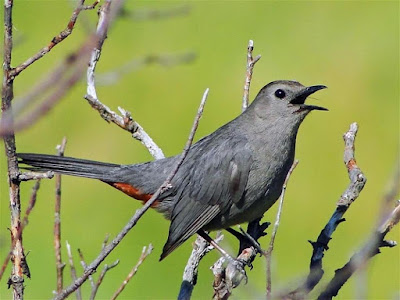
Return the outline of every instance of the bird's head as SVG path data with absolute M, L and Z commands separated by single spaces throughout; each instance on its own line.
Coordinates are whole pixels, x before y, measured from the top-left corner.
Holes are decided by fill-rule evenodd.
M 313 110 L 326 110 L 328 109 L 318 106 L 305 104 L 307 97 L 319 90 L 326 88 L 324 85 L 317 85 L 306 87 L 296 81 L 281 80 L 272 82 L 263 87 L 252 104 L 256 112 L 257 116 L 263 119 L 284 119 L 289 118 L 289 119 L 301 122 L 308 113 Z

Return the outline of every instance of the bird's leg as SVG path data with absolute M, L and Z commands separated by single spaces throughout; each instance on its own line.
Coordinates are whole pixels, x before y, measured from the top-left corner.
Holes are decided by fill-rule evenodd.
M 259 253 L 263 252 L 258 241 L 259 238 L 266 235 L 265 230 L 271 223 L 267 222 L 260 224 L 261 217 L 249 223 L 247 230 L 248 231 L 244 231 L 240 226 L 241 233 L 231 228 L 227 228 L 226 230 L 237 238 L 239 239 L 240 245 L 238 254 L 242 253 L 243 250 L 252 246 L 256 248 Z
M 197 235 L 198 234 L 208 242 L 224 256 L 228 261 L 232 261 L 234 260 L 225 250 L 208 235 L 208 233 L 201 229 L 197 231 Z

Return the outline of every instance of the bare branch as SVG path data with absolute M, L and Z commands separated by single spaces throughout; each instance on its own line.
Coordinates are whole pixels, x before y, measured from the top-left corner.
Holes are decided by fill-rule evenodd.
M 271 275 L 272 253 L 274 247 L 274 243 L 279 225 L 282 212 L 285 193 L 288 181 L 292 173 L 300 161 L 295 160 L 292 165 L 287 175 L 282 188 L 282 192 L 280 198 L 278 210 L 275 222 L 271 236 L 270 243 L 268 249 L 265 254 L 266 260 L 266 274 L 267 280 L 266 291 L 267 299 L 271 299 L 272 276 Z
M 99 2 L 99 0 L 95 1 L 93 5 L 89 6 L 84 6 L 85 0 L 79 0 L 77 6 L 73 12 L 71 17 L 66 28 L 57 35 L 53 37 L 50 43 L 46 46 L 39 50 L 37 53 L 15 68 L 10 71 L 10 76 L 15 77 L 17 76 L 24 70 L 32 64 L 40 59 L 45 55 L 50 52 L 53 48 L 67 38 L 71 34 L 73 30 L 78 17 L 81 11 L 89 9 L 94 9 Z
M 26 259 L 22 242 L 21 212 L 19 171 L 16 153 L 15 133 L 11 130 L 4 138 L 5 151 L 7 159 L 7 171 L 9 187 L 9 194 L 11 222 L 10 226 L 11 242 L 11 255 L 12 267 L 11 274 L 8 280 L 8 286 L 13 288 L 13 299 L 23 299 L 24 291 L 24 279 L 23 275 L 30 277 L 29 268 Z M 13 0 L 4 0 L 4 41 L 3 64 L 2 97 L 1 109 L 2 111 L 2 122 L 5 115 L 12 114 L 12 103 L 14 90 L 13 87 L 13 78 L 10 74 L 11 70 L 11 62 L 13 42 L 13 31 L 12 14 Z M 13 124 L 13 119 L 10 117 L 10 123 Z
M 105 264 L 96 284 L 95 283 L 94 290 L 93 288 L 89 299 L 92 300 L 94 300 L 97 293 L 98 289 L 102 282 L 107 272 L 116 266 L 119 262 L 119 260 L 116 260 L 115 262 L 110 265 Z
M 183 279 L 178 297 L 179 300 L 190 299 L 193 289 L 197 282 L 198 269 L 201 259 L 209 252 L 215 248 L 203 238 L 201 236 L 197 236 L 197 238 L 193 245 L 193 249 L 184 270 Z M 220 243 L 224 237 L 219 230 L 215 241 L 216 243 Z
M 121 293 L 132 278 L 137 272 L 137 271 L 140 266 L 144 261 L 147 257 L 149 255 L 150 255 L 153 249 L 152 243 L 151 245 L 150 243 L 148 247 L 144 246 L 140 257 L 137 263 L 134 267 L 130 272 L 126 278 L 118 289 L 114 294 L 111 299 L 111 300 L 115 300 Z
M 104 17 L 98 25 L 98 29 L 96 33 L 91 35 L 83 45 L 74 53 L 68 56 L 60 67 L 57 68 L 55 72 L 58 76 L 49 76 L 46 83 L 40 83 L 48 88 L 55 87 L 53 92 L 39 105 L 26 116 L 14 124 L 12 121 L 13 117 L 11 111 L 2 117 L 0 124 L 0 136 L 4 136 L 14 131 L 21 130 L 31 125 L 48 112 L 70 89 L 74 85 L 79 81 L 86 66 L 88 57 L 94 46 L 101 42 L 100 37 L 104 36 L 107 31 L 110 24 L 122 3 L 122 0 L 117 0 L 113 1 L 113 6 L 110 10 L 111 0 L 106 0 L 100 10 Z M 39 95 L 45 94 L 46 90 L 42 90 L 35 88 L 28 96 L 26 100 L 22 100 L 26 104 L 31 102 Z
M 87 265 L 84 258 L 83 252 L 78 247 L 78 253 L 80 257 L 80 262 L 83 269 L 84 271 L 87 267 Z M 88 277 L 92 290 L 96 287 L 95 286 L 94 280 L 92 276 L 93 275 L 89 275 L 89 277 Z M 102 249 L 104 248 L 103 246 Z
M 344 161 L 350 178 L 350 182 L 347 188 L 341 196 L 337 203 L 337 207 L 334 213 L 318 237 L 316 242 L 310 242 L 313 248 L 313 252 L 310 264 L 310 271 L 306 281 L 303 285 L 286 296 L 291 297 L 300 297 L 309 293 L 318 283 L 321 279 L 324 273 L 322 266 L 322 260 L 324 255 L 324 251 L 328 249 L 328 244 L 331 239 L 331 237 L 339 224 L 344 221 L 343 216 L 352 203 L 357 199 L 366 182 L 366 177 L 357 165 L 354 154 L 354 145 L 355 139 L 358 129 L 357 123 L 352 123 L 348 131 L 343 136 L 345 142 Z
M 105 17 L 104 13 L 100 13 L 99 24 L 97 30 L 99 37 L 99 41 L 96 47 L 92 52 L 90 62 L 87 71 L 87 93 L 84 97 L 94 109 L 98 111 L 101 117 L 108 122 L 112 122 L 121 128 L 131 133 L 134 138 L 138 140 L 148 149 L 152 156 L 156 159 L 164 158 L 165 157 L 162 151 L 144 130 L 137 122 L 132 119 L 131 113 L 121 108 L 120 109 L 122 116 L 119 115 L 98 100 L 95 84 L 95 70 L 101 54 L 103 44 L 107 35 L 107 31 L 100 31 L 102 23 Z
M 115 248 L 132 228 L 136 225 L 138 221 L 157 199 L 164 192 L 170 188 L 171 181 L 176 174 L 185 159 L 193 141 L 194 135 L 197 129 L 200 118 L 202 114 L 209 90 L 206 89 L 201 102 L 188 139 L 183 152 L 177 164 L 164 182 L 146 203 L 139 209 L 136 212 L 129 221 L 113 240 L 111 243 L 104 247 L 104 248 L 101 252 L 85 270 L 82 276 L 77 279 L 69 286 L 56 296 L 54 299 L 59 300 L 64 299 L 73 292 L 86 281 L 89 275 L 94 273 L 100 264 Z
M 69 263 L 71 272 L 71 277 L 73 281 L 76 281 L 77 279 L 76 269 L 75 268 L 72 255 L 70 244 L 66 241 L 67 254 L 69 259 Z M 75 291 L 77 300 L 81 300 L 82 298 L 81 292 L 80 290 L 80 286 L 76 286 L 78 287 L 73 291 Z
M 56 174 L 56 185 L 55 208 L 54 231 L 54 243 L 56 263 L 57 285 L 57 293 L 61 292 L 63 287 L 63 271 L 66 264 L 62 262 L 61 253 L 61 174 Z M 58 156 L 64 156 L 64 153 L 67 141 L 65 136 L 62 141 L 61 145 L 57 145 L 57 152 Z
M 393 227 L 399 223 L 400 217 L 400 202 L 398 202 L 396 207 L 392 211 L 390 215 L 378 229 L 373 233 L 372 237 L 360 251 L 351 257 L 350 261 L 343 267 L 335 271 L 335 274 L 322 293 L 318 297 L 319 300 L 327 299 L 331 299 L 337 295 L 339 290 L 354 273 L 358 269 L 365 264 L 367 260 L 380 253 L 380 247 L 393 247 L 398 244 L 394 241 L 385 241 L 384 239 L 386 235 Z
M 32 189 L 28 206 L 27 206 L 23 220 L 21 223 L 21 232 L 24 232 L 23 231 L 28 224 L 29 222 L 28 223 L 29 216 L 34 207 L 36 203 L 37 195 L 37 193 L 40 187 L 40 179 L 38 179 Z M 9 262 L 10 262 L 12 253 L 12 249 L 11 248 L 7 255 L 0 270 L 0 281 L 2 277 Z
M 254 59 L 253 57 L 253 53 L 254 45 L 253 40 L 249 40 L 249 42 L 247 50 L 247 61 L 246 74 L 244 87 L 244 91 L 242 103 L 242 112 L 246 110 L 249 104 L 249 95 L 250 87 L 253 71 L 254 66 L 256 63 L 261 57 L 261 55 L 257 55 Z

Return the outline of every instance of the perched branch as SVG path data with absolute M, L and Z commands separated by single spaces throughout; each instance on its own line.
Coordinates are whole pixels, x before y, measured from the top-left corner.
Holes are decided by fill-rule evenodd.
M 249 42 L 247 50 L 247 61 L 246 74 L 244 87 L 244 91 L 242 103 L 242 112 L 246 110 L 249 104 L 249 95 L 250 87 L 253 71 L 254 66 L 261 57 L 261 55 L 257 55 L 254 59 L 253 57 L 253 53 L 254 45 L 253 40 L 249 40 Z
M 61 253 L 61 174 L 56 174 L 56 185 L 55 208 L 54 231 L 54 243 L 56 263 L 57 285 L 57 293 L 61 292 L 63 285 L 63 271 L 66 264 L 62 262 Z M 64 153 L 66 145 L 67 139 L 64 137 L 61 144 L 57 146 L 57 152 L 58 156 L 64 156 Z
M 380 253 L 380 247 L 393 247 L 398 244 L 394 241 L 388 241 L 384 240 L 387 233 L 396 225 L 397 225 L 400 219 L 400 202 L 398 202 L 396 207 L 392 211 L 388 219 L 373 233 L 372 237 L 360 251 L 351 257 L 350 261 L 343 267 L 335 271 L 335 274 L 333 278 L 328 284 L 322 293 L 318 296 L 318 300 L 331 299 L 337 295 L 340 289 L 358 268 L 359 269 L 367 260 Z
M 366 182 L 366 178 L 363 173 L 357 165 L 354 154 L 354 145 L 355 139 L 358 129 L 357 123 L 352 123 L 349 130 L 343 136 L 345 143 L 344 160 L 350 179 L 350 184 L 342 195 L 337 203 L 337 207 L 334 213 L 318 237 L 316 242 L 310 242 L 313 248 L 313 252 L 310 264 L 310 271 L 305 283 L 300 287 L 286 296 L 293 298 L 301 297 L 309 293 L 318 283 L 321 279 L 324 273 L 322 266 L 322 260 L 324 255 L 324 251 L 328 249 L 328 244 L 331 239 L 331 237 L 339 224 L 344 221 L 343 216 L 352 203 L 357 199 Z
M 218 300 L 223 299 L 228 299 L 231 294 L 233 288 L 237 287 L 244 278 L 247 283 L 247 276 L 245 271 L 245 267 L 248 266 L 252 268 L 252 264 L 255 258 L 258 253 L 264 253 L 258 242 L 259 238 L 266 235 L 265 231 L 270 224 L 269 222 L 261 223 L 261 217 L 248 224 L 247 231 L 245 232 L 240 228 L 242 234 L 232 229 L 226 229 L 240 240 L 239 254 L 235 260 L 228 261 L 226 265 L 226 257 L 221 257 L 211 268 L 214 275 L 214 283 L 213 281 L 214 294 L 213 298 Z
M 200 236 L 197 236 L 197 238 L 193 245 L 193 249 L 184 270 L 183 279 L 178 297 L 179 300 L 183 300 L 190 299 L 193 289 L 197 282 L 198 269 L 201 259 L 209 252 L 215 248 L 212 245 Z M 214 241 L 218 244 L 224 237 L 219 231 L 216 238 Z
M 126 111 L 121 108 L 120 109 L 122 116 L 119 115 L 98 100 L 95 84 L 95 71 L 98 60 L 99 62 L 102 46 L 107 36 L 107 31 L 101 31 L 101 25 L 105 17 L 104 13 L 100 13 L 97 30 L 99 37 L 99 41 L 96 47 L 92 52 L 90 62 L 87 71 L 87 93 L 85 98 L 93 108 L 97 110 L 102 118 L 108 122 L 112 122 L 123 129 L 131 133 L 134 138 L 138 140 L 148 149 L 152 156 L 156 159 L 164 158 L 164 155 L 162 151 L 138 123 L 132 119 L 130 112 Z
M 77 279 L 69 286 L 56 296 L 55 299 L 59 300 L 64 299 L 73 292 L 85 282 L 89 275 L 93 274 L 101 263 L 121 241 L 132 228 L 136 225 L 138 221 L 157 199 L 164 192 L 170 188 L 171 182 L 185 159 L 193 141 L 194 135 L 197 129 L 200 118 L 202 114 L 208 93 L 208 89 L 206 89 L 201 102 L 188 139 L 182 154 L 177 164 L 164 182 L 157 190 L 148 201 L 144 204 L 142 208 L 138 209 L 129 221 L 117 236 L 113 240 L 110 244 L 109 243 L 85 270 L 82 276 Z
M 137 263 L 134 267 L 130 272 L 126 278 L 118 289 L 111 298 L 111 300 L 115 300 L 121 293 L 132 278 L 137 272 L 140 266 L 144 261 L 147 257 L 149 255 L 150 255 L 153 249 L 152 243 L 151 245 L 150 243 L 148 247 L 144 246 L 140 257 Z
M 292 165 L 287 175 L 282 188 L 282 192 L 280 198 L 278 210 L 273 230 L 271 236 L 270 243 L 268 249 L 265 254 L 266 260 L 266 274 L 267 280 L 266 291 L 267 299 L 271 299 L 272 276 L 271 274 L 272 256 L 272 252 L 274 248 L 274 243 L 279 225 L 282 212 L 285 193 L 288 181 L 292 173 L 300 161 L 295 160 Z
M 57 35 L 53 37 L 50 43 L 46 46 L 38 51 L 37 53 L 15 68 L 10 71 L 10 76 L 15 77 L 19 75 L 25 69 L 48 53 L 57 45 L 67 38 L 72 32 L 79 15 L 82 10 L 94 9 L 99 2 L 99 0 L 96 0 L 93 5 L 87 6 L 84 5 L 85 0 L 79 0 L 77 6 L 73 12 L 71 17 L 66 28 Z
M 70 244 L 66 241 L 67 254 L 69 259 L 70 271 L 72 280 L 75 281 L 77 280 L 77 276 L 76 271 L 73 260 Z M 82 298 L 81 292 L 80 290 L 80 286 L 76 286 L 78 287 L 73 291 L 75 291 L 77 300 L 81 300 Z

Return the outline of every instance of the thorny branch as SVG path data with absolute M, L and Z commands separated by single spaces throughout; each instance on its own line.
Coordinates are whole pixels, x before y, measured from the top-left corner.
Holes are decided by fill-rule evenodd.
M 57 292 L 58 293 L 62 291 L 63 285 L 63 271 L 66 264 L 62 262 L 61 253 L 61 174 L 56 174 L 56 184 L 55 207 L 54 232 L 54 243 L 56 263 Z M 64 137 L 61 144 L 57 146 L 57 154 L 60 156 L 64 156 L 64 153 L 67 141 L 66 137 Z
M 115 300 L 121 293 L 132 278 L 137 272 L 139 267 L 144 261 L 147 257 L 149 255 L 150 255 L 153 249 L 152 243 L 151 245 L 150 243 L 147 247 L 145 246 L 143 247 L 141 255 L 137 263 L 130 272 L 126 278 L 118 289 L 111 298 L 111 300 Z
M 71 285 L 66 288 L 53 299 L 59 300 L 64 299 L 79 287 L 87 280 L 88 276 L 94 273 L 100 264 L 121 241 L 132 228 L 136 225 L 138 221 L 157 199 L 164 192 L 170 188 L 170 183 L 185 159 L 193 141 L 194 135 L 197 129 L 200 118 L 202 114 L 208 93 L 208 89 L 206 89 L 201 102 L 186 145 L 177 164 L 165 181 L 158 189 L 148 201 L 144 204 L 142 208 L 138 209 L 129 221 L 113 240 L 111 243 L 104 247 L 104 248 L 101 252 L 84 271 L 83 275 L 75 280 Z
M 310 242 L 313 248 L 313 253 L 311 258 L 309 274 L 304 284 L 287 295 L 287 297 L 297 299 L 302 298 L 310 292 L 320 281 L 324 273 L 322 266 L 322 261 L 325 251 L 328 250 L 328 244 L 331 239 L 331 237 L 339 224 L 344 221 L 343 216 L 352 203 L 357 199 L 366 182 L 366 177 L 356 163 L 354 151 L 355 147 L 354 146 L 355 139 L 358 129 L 357 123 L 352 123 L 349 129 L 343 136 L 345 143 L 344 158 L 344 162 L 348 172 L 350 182 L 347 188 L 341 196 L 337 203 L 337 207 L 334 213 L 318 237 L 316 242 Z

